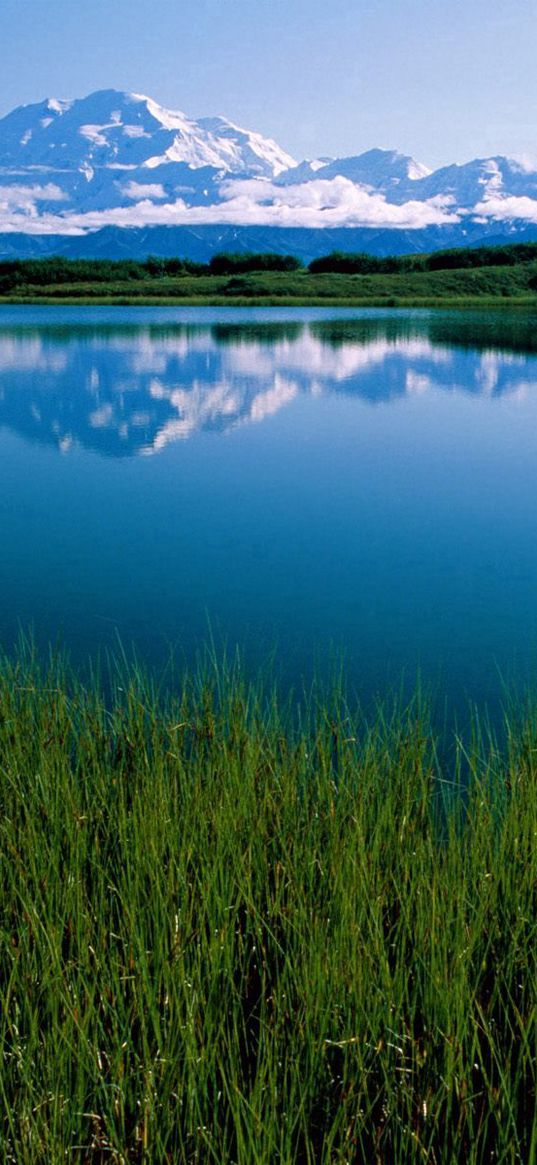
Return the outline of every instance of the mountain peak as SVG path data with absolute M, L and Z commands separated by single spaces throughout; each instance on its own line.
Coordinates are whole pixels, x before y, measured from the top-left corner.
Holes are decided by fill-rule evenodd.
M 462 242 L 471 223 L 537 223 L 537 164 L 498 155 L 432 171 L 401 151 L 378 147 L 342 158 L 320 158 L 297 162 L 277 142 L 220 114 L 196 119 L 163 105 L 143 93 L 104 88 L 72 101 L 50 97 L 39 103 L 20 107 L 0 120 L 0 231 L 25 234 L 84 234 L 105 227 L 189 226 L 347 228 L 413 231 L 423 228 L 458 230 Z
M 0 167 L 10 167 L 18 164 L 63 171 L 85 172 L 87 185 L 92 180 L 97 168 L 136 169 L 143 167 L 153 170 L 176 164 L 195 170 L 208 167 L 221 174 L 246 174 L 271 178 L 295 163 L 293 158 L 272 140 L 252 131 L 244 129 L 222 116 L 195 121 L 181 111 L 167 108 L 146 95 L 105 88 L 70 102 L 52 97 L 39 104 L 21 107 L 0 121 Z
M 379 147 L 376 147 L 357 155 L 334 160 L 317 172 L 318 176 L 326 178 L 338 176 L 346 177 L 353 182 L 386 192 L 402 182 L 413 182 L 428 176 L 430 172 L 428 168 L 410 156 L 397 151 Z

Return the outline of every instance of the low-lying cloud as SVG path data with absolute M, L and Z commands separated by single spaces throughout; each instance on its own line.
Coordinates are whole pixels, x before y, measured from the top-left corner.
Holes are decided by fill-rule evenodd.
M 43 193 L 32 195 L 31 188 L 19 188 L 20 196 L 2 202 L 4 191 L 0 191 L 0 231 L 24 231 L 34 233 L 81 234 L 107 226 L 130 227 L 221 224 L 296 227 L 378 227 L 412 229 L 460 222 L 459 216 L 444 200 L 436 198 L 425 202 L 411 200 L 401 205 L 390 204 L 382 194 L 369 192 L 342 176 L 284 187 L 262 180 L 231 180 L 223 183 L 219 192 L 222 201 L 206 206 L 190 206 L 182 199 L 164 202 L 165 192 L 161 184 L 144 185 L 134 182 L 129 182 L 123 192 L 130 199 L 141 198 L 130 205 L 83 212 L 38 210 L 38 200 L 51 201 L 66 197 L 57 187 L 43 188 L 57 191 L 54 195 Z
M 66 201 L 68 197 L 57 184 L 49 183 L 44 185 L 11 184 L 4 186 L 0 186 L 0 216 L 5 212 L 14 212 L 22 215 L 37 213 L 37 203 L 42 202 L 61 202 Z
M 484 200 L 476 205 L 473 212 L 476 217 L 483 220 L 491 219 L 501 221 L 521 220 L 531 223 L 537 223 L 537 200 L 527 196 L 494 196 Z
M 122 193 L 128 204 L 96 210 L 77 211 L 49 204 L 69 202 L 69 196 L 56 182 L 39 185 L 12 184 L 0 187 L 0 232 L 81 235 L 109 226 L 122 227 L 222 225 L 331 228 L 339 227 L 416 229 L 457 224 L 468 215 L 481 222 L 519 220 L 537 224 L 537 200 L 527 196 L 504 196 L 494 193 L 463 212 L 453 205 L 453 198 L 437 196 L 424 201 L 411 199 L 401 204 L 390 203 L 384 195 L 359 185 L 342 176 L 282 186 L 262 179 L 228 179 L 219 186 L 218 202 L 192 207 L 182 197 L 170 196 L 162 183 L 144 183 L 132 180 L 123 184 Z
M 131 181 L 122 186 L 122 193 L 128 198 L 136 201 L 145 200 L 159 200 L 166 199 L 166 193 L 164 188 L 161 184 L 155 183 L 150 183 L 146 184 L 135 181 Z

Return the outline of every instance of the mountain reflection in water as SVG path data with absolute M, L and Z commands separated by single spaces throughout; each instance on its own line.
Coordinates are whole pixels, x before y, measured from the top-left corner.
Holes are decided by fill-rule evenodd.
M 410 394 L 460 391 L 494 398 L 508 394 L 522 398 L 537 387 L 537 328 L 533 313 L 436 313 L 376 314 L 338 319 L 197 323 L 75 322 L 44 323 L 0 322 L 0 423 L 31 441 L 54 446 L 63 453 L 75 444 L 114 458 L 150 455 L 202 431 L 225 433 L 239 425 L 262 422 L 290 404 L 298 395 L 343 393 L 376 405 L 386 405 Z

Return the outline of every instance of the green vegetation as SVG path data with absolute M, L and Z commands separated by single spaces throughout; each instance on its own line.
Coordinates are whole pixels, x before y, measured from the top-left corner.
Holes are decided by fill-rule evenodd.
M 180 258 L 150 258 L 145 261 L 69 260 L 61 258 L 0 261 L 0 302 L 114 303 L 195 304 L 317 304 L 403 306 L 467 305 L 493 302 L 534 303 L 537 292 L 537 244 L 521 244 L 503 247 L 464 248 L 423 255 L 409 255 L 378 258 L 370 255 L 335 253 L 314 261 L 305 269 L 293 255 L 226 253 L 214 256 L 207 265 Z
M 303 263 L 297 258 L 290 255 L 280 255 L 272 253 L 253 254 L 248 252 L 242 253 L 224 253 L 213 255 L 208 265 L 209 272 L 216 275 L 227 274 L 227 275 L 266 271 L 293 272 L 303 269 Z
M 237 667 L 225 667 L 186 679 L 176 697 L 159 698 L 150 681 L 122 674 L 105 701 L 96 684 L 83 689 L 56 663 L 43 675 L 31 657 L 0 666 L 1 928 L 1 1161 L 25 1165 L 107 1162 L 290 1165 L 536 1164 L 537 1154 L 536 1078 L 537 1074 L 537 714 L 509 725 L 503 751 L 476 727 L 471 746 L 459 742 L 442 762 L 419 700 L 369 722 L 350 712 L 342 697 L 304 700 L 300 710 L 244 683 Z
M 384 274 L 446 270 L 465 270 L 486 267 L 515 266 L 521 263 L 537 261 L 537 243 L 468 248 L 456 248 L 424 254 L 413 254 L 378 257 L 365 253 L 353 253 L 333 252 L 324 257 L 312 261 L 308 266 L 311 273 L 336 272 L 351 274 Z

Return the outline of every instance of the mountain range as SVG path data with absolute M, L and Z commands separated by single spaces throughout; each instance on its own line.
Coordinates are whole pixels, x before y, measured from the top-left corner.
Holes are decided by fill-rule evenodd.
M 202 260 L 221 249 L 291 251 L 306 259 L 333 249 L 368 250 L 380 254 L 436 249 L 447 246 L 537 238 L 537 163 L 501 156 L 484 158 L 431 170 L 408 155 L 378 148 L 351 157 L 296 160 L 272 140 L 221 117 L 189 118 L 185 113 L 165 109 L 150 98 L 109 89 L 72 101 L 54 99 L 19 107 L 0 120 L 0 256 L 58 253 L 80 256 L 120 257 L 178 253 Z

